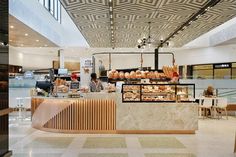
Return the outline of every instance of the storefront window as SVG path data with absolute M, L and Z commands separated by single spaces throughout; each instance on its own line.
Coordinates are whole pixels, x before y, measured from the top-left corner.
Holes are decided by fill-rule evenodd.
M 236 68 L 232 68 L 232 79 L 236 79 Z
M 228 68 L 224 69 L 215 69 L 214 72 L 214 79 L 231 79 L 231 68 Z
M 193 78 L 196 79 L 209 79 L 213 78 L 213 65 L 195 65 L 197 66 L 193 66 Z
M 38 0 L 40 4 L 42 4 L 50 13 L 51 14 L 53 15 L 56 20 L 60 23 L 61 21 L 61 4 L 59 0 Z

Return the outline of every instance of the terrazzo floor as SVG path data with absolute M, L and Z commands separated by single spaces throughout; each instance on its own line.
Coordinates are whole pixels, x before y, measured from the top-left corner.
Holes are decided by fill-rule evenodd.
M 236 117 L 229 117 L 229 120 L 222 119 L 218 120 L 214 119 L 199 119 L 199 129 L 195 135 L 150 135 L 138 134 L 134 135 L 130 134 L 117 134 L 113 135 L 107 134 L 64 134 L 44 132 L 31 128 L 30 118 L 22 120 L 16 118 L 16 113 L 10 114 L 10 126 L 9 130 L 10 136 L 10 148 L 13 152 L 13 157 L 236 157 L 236 156 L 233 152 L 236 129 Z

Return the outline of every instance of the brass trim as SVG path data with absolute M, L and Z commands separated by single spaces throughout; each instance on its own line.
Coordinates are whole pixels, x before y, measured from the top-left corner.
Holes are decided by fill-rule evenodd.
M 116 133 L 119 134 L 195 134 L 195 130 L 116 130 Z

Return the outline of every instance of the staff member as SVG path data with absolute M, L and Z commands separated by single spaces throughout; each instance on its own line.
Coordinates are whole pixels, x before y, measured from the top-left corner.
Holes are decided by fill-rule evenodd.
M 92 73 L 91 76 L 91 81 L 89 85 L 91 93 L 92 92 L 99 92 L 104 89 L 103 88 L 101 81 L 97 79 L 97 77 L 96 73 Z

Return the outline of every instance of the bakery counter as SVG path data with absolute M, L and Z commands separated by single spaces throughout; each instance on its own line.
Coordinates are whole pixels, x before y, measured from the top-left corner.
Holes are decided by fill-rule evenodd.
M 68 98 L 34 97 L 32 99 L 32 127 L 46 131 L 70 133 L 165 133 L 188 134 L 194 133 L 198 128 L 198 113 L 197 104 L 192 102 L 179 103 L 171 102 L 163 102 L 159 103 L 147 102 L 122 102 L 122 93 L 104 93 L 90 93 L 82 94 L 82 98 Z
M 73 133 L 114 133 L 116 125 L 116 105 L 114 99 L 109 99 L 104 96 L 100 92 L 100 95 L 92 94 L 84 94 L 83 98 L 64 98 L 42 97 L 33 97 L 31 100 L 32 124 L 32 127 L 41 130 L 54 132 Z
M 141 103 L 133 102 L 123 103 L 119 102 L 116 109 L 116 127 L 117 133 L 162 133 L 185 134 L 194 134 L 198 127 L 198 105 L 195 103 L 174 103 L 168 102 L 164 103 L 156 103 L 150 102 L 152 103 L 144 102 L 146 103 L 140 102 Z

